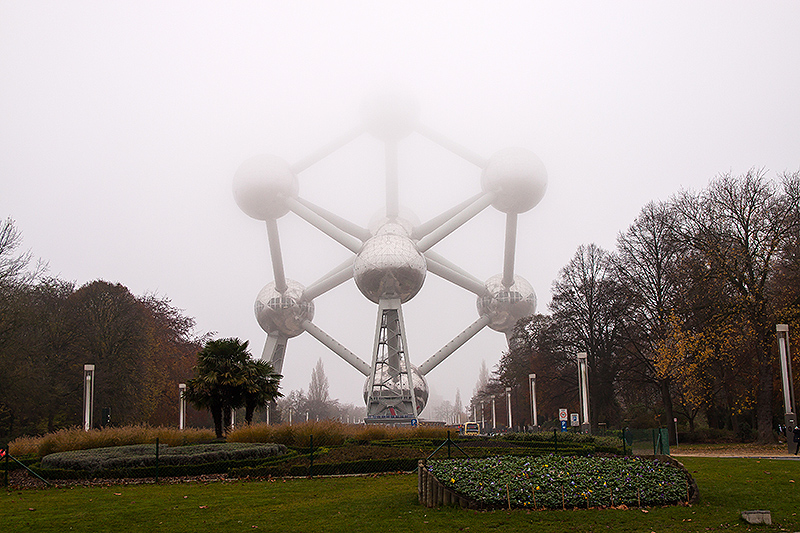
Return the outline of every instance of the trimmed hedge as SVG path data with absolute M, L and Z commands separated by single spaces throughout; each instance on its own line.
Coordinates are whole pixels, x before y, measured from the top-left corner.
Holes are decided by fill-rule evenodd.
M 271 458 L 285 459 L 289 455 L 285 446 L 273 444 L 228 443 L 226 444 L 208 444 L 178 447 L 158 446 L 159 457 L 157 462 L 155 445 L 133 445 L 54 453 L 43 458 L 39 467 L 34 470 L 44 477 L 58 478 L 111 477 L 148 477 L 156 474 L 165 475 L 194 475 L 214 473 L 223 473 L 233 466 L 242 466 L 260 464 Z
M 351 461 L 336 463 L 327 463 L 315 464 L 311 473 L 330 475 L 360 474 L 384 472 L 411 471 L 415 470 L 419 459 L 398 458 L 400 459 L 378 459 Z M 259 478 L 291 476 L 300 477 L 310 475 L 310 464 L 285 464 L 283 465 L 246 467 L 230 469 L 229 475 L 237 477 L 255 477 Z

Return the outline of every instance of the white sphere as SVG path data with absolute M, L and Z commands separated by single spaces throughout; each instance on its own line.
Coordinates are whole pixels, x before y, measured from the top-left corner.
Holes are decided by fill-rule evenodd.
M 292 171 L 288 163 L 278 157 L 270 155 L 259 155 L 246 160 L 238 169 L 233 179 L 233 190 L 235 201 L 242 211 L 251 217 L 260 220 L 278 219 L 289 211 L 284 201 L 284 197 L 297 197 L 299 190 L 299 184 L 296 176 Z
M 485 282 L 486 294 L 476 299 L 479 316 L 489 316 L 491 320 L 489 326 L 494 330 L 505 333 L 512 331 L 515 325 L 520 318 L 533 315 L 536 309 L 536 295 L 531 285 L 523 278 L 515 275 L 513 284 L 507 288 L 502 283 L 502 273 L 491 277 Z
M 312 321 L 314 314 L 314 304 L 304 296 L 305 288 L 300 283 L 287 279 L 287 290 L 281 293 L 276 289 L 274 282 L 267 285 L 259 292 L 254 305 L 255 314 L 258 322 L 262 329 L 269 334 L 283 334 L 290 338 L 296 336 L 304 331 L 302 324 L 305 320 Z
M 492 205 L 501 212 L 508 213 L 523 213 L 535 207 L 545 194 L 547 186 L 547 171 L 541 160 L 532 152 L 523 148 L 506 148 L 494 154 L 489 160 L 482 174 L 481 185 L 484 192 L 494 191 L 499 194 Z
M 412 364 L 411 367 L 412 371 L 411 374 L 418 416 L 426 406 L 429 395 L 429 388 L 426 379 L 420 372 L 416 366 Z M 383 365 L 376 373 L 375 382 L 386 382 L 391 380 L 386 371 L 387 365 Z M 365 404 L 369 401 L 369 376 L 365 382 L 363 389 L 363 393 Z M 405 361 L 401 359 L 400 363 L 401 369 L 405 369 Z
M 419 102 L 413 94 L 394 88 L 388 88 L 374 91 L 363 99 L 361 106 L 361 115 L 365 126 L 370 133 L 377 138 L 384 141 L 397 141 L 407 136 L 414 131 L 419 121 L 420 109 Z
M 426 261 L 401 224 L 387 223 L 379 229 L 377 234 L 366 242 L 354 260 L 353 269 L 355 283 L 364 296 L 377 304 L 382 298 L 399 298 L 403 304 L 417 294 L 423 285 L 427 270 Z

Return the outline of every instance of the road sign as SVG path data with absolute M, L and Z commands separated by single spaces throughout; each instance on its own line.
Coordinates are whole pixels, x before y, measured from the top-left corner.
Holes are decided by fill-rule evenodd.
M 566 409 L 559 409 L 559 420 L 562 421 L 567 421 L 568 419 L 568 410 Z
M 560 422 L 561 426 L 561 432 L 566 432 L 567 430 L 567 421 L 565 420 L 563 420 Z
M 571 413 L 570 416 L 570 425 L 575 427 L 580 426 L 579 415 L 578 413 Z

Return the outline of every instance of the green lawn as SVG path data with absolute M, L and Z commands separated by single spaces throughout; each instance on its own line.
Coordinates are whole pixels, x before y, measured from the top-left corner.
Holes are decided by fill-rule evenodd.
M 356 532 L 475 531 L 634 531 L 639 532 L 744 530 L 800 530 L 798 486 L 800 482 L 800 461 L 687 457 L 681 460 L 697 480 L 701 494 L 701 502 L 691 507 L 677 507 L 621 510 L 511 511 L 476 512 L 452 508 L 426 509 L 417 503 L 415 475 L 389 475 L 373 477 L 298 479 L 270 482 L 236 482 L 201 484 L 122 486 L 14 491 L 0 493 L 0 531 L 145 531 L 150 532 L 241 531 Z M 768 509 L 772 511 L 773 527 L 749 526 L 740 519 L 740 511 L 749 509 Z

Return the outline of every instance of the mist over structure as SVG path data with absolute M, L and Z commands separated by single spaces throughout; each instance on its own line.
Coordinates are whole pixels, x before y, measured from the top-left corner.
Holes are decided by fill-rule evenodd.
M 798 2 L 743 3 L 679 1 L 659 4 L 630 1 L 552 3 L 532 1 L 467 2 L 177 1 L 57 2 L 28 0 L 0 3 L 0 217 L 12 216 L 23 237 L 23 247 L 49 263 L 51 273 L 80 285 L 99 279 L 122 283 L 135 294 L 158 293 L 197 320 L 197 331 L 247 340 L 257 356 L 266 335 L 253 316 L 253 300 L 274 276 L 265 227 L 244 215 L 231 198 L 231 178 L 243 162 L 266 152 L 293 164 L 360 124 L 360 107 L 372 87 L 396 80 L 418 97 L 420 122 L 486 158 L 511 145 L 533 150 L 546 165 L 549 181 L 546 197 L 518 220 L 515 266 L 538 296 L 538 312 L 547 313 L 551 284 L 582 243 L 610 249 L 648 201 L 668 198 L 682 188 L 700 190 L 719 173 L 762 168 L 771 174 L 798 170 L 800 138 L 800 39 L 796 38 L 800 9 Z M 385 157 L 380 138 L 362 135 L 301 173 L 298 196 L 368 228 L 378 206 L 384 205 Z M 480 168 L 414 133 L 404 139 L 398 156 L 399 198 L 424 223 L 455 202 L 479 192 Z M 422 290 L 402 306 L 412 362 L 420 364 L 476 320 L 476 296 L 428 272 Z M 505 215 L 488 208 L 436 245 L 436 251 L 483 282 L 503 271 Z M 355 354 L 371 354 L 377 307 L 348 280 L 317 299 L 312 321 Z M 279 218 L 285 274 L 307 287 L 354 254 L 298 217 L 291 214 Z M 362 406 L 364 376 L 308 334 L 291 338 L 281 390 L 307 389 L 312 368 L 322 356 L 333 399 Z M 431 396 L 470 398 L 483 360 L 491 371 L 507 348 L 504 336 L 486 327 L 427 375 Z
M 292 165 L 271 154 L 250 158 L 241 165 L 233 180 L 234 199 L 245 214 L 266 224 L 274 280 L 261 289 L 254 305 L 256 319 L 267 335 L 262 355 L 279 374 L 283 371 L 288 341 L 305 331 L 367 378 L 363 388 L 367 422 L 415 424 L 425 408 L 429 393 L 426 375 L 487 326 L 510 337 L 519 318 L 532 316 L 536 309 L 536 296 L 529 282 L 515 273 L 518 215 L 530 210 L 541 201 L 547 187 L 547 172 L 538 156 L 523 148 L 505 148 L 486 159 L 419 122 L 419 103 L 414 95 L 386 88 L 363 99 L 361 125 Z M 382 141 L 385 155 L 384 206 L 373 215 L 368 228 L 352 223 L 347 218 L 300 198 L 298 174 L 344 147 L 365 132 Z M 480 168 L 480 193 L 460 199 L 423 224 L 411 210 L 400 207 L 399 143 L 414 132 Z M 402 307 L 421 291 L 428 271 L 477 296 L 478 318 L 419 366 L 412 364 Z M 315 299 L 352 278 L 364 297 L 379 305 L 370 364 L 366 362 L 314 324 Z M 506 215 L 503 271 L 483 282 L 433 249 L 438 243 L 490 206 Z M 291 211 L 355 255 L 307 287 L 286 277 L 278 221 Z M 443 309 L 448 302 L 438 302 Z

